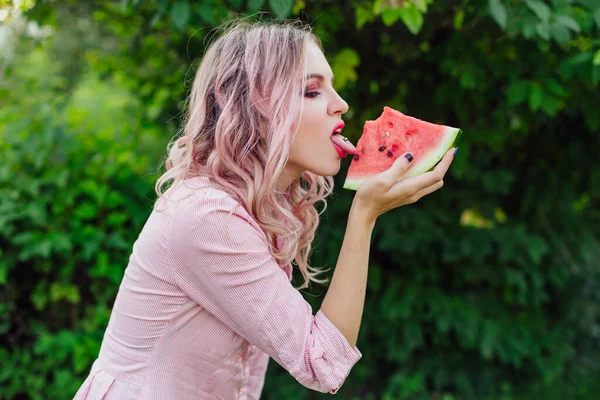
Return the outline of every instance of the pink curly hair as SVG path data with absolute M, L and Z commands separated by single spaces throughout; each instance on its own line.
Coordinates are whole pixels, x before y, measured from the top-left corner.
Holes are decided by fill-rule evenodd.
M 167 192 L 162 189 L 172 180 L 172 188 L 188 177 L 201 175 L 210 177 L 210 185 L 226 192 L 243 205 L 261 227 L 270 243 L 276 243 L 277 237 L 282 240 L 281 246 L 270 246 L 271 253 L 281 267 L 294 262 L 300 270 L 305 281 L 298 289 L 308 288 L 310 282 L 327 283 L 328 279 L 318 279 L 317 275 L 326 271 L 309 266 L 308 261 L 320 214 L 326 210 L 326 199 L 333 191 L 333 178 L 320 176 L 306 171 L 283 192 L 276 191 L 276 183 L 289 157 L 289 148 L 296 133 L 302 109 L 306 82 L 305 57 L 307 46 L 311 41 L 322 49 L 320 40 L 307 25 L 298 21 L 272 22 L 268 23 L 234 20 L 226 25 L 223 33 L 207 50 L 199 66 L 187 104 L 186 119 L 181 136 L 167 145 L 166 171 L 156 182 L 155 188 L 159 201 Z M 323 207 L 319 213 L 314 205 L 322 201 Z

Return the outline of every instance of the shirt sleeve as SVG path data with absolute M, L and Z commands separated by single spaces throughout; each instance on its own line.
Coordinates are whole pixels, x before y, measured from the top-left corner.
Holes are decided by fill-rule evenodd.
M 210 198 L 196 201 L 187 208 L 180 209 L 174 216 L 170 244 L 173 260 L 173 275 L 178 284 L 187 295 L 242 337 L 265 352 L 292 375 L 302 385 L 319 392 L 335 394 L 343 384 L 353 366 L 363 356 L 357 348 L 351 346 L 343 335 L 320 309 L 313 317 L 311 306 L 291 284 L 286 274 L 270 254 L 265 234 L 247 212 L 230 197 L 217 201 Z

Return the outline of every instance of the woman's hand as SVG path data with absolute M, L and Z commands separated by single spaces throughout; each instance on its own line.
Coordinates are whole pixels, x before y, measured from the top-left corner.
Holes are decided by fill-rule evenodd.
M 387 170 L 362 183 L 358 189 L 353 202 L 353 206 L 368 219 L 374 222 L 382 214 L 392 209 L 408 204 L 414 203 L 424 196 L 440 189 L 443 185 L 443 179 L 453 160 L 455 148 L 451 148 L 433 170 L 417 176 L 403 179 L 400 178 L 409 168 L 411 164 L 409 160 L 412 156 L 406 157 L 409 153 L 397 158 L 392 166 Z

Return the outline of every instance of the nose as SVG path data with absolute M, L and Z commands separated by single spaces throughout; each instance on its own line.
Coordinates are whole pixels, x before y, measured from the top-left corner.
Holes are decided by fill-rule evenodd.
M 336 93 L 334 99 L 330 102 L 328 111 L 330 115 L 337 115 L 337 114 L 341 115 L 347 112 L 349 108 L 347 102 Z

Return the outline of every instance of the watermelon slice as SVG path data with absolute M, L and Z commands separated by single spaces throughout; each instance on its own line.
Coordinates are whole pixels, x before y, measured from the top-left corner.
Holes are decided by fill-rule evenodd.
M 415 176 L 430 170 L 440 161 L 448 150 L 457 144 L 462 133 L 461 129 L 430 123 L 405 115 L 398 111 L 386 106 L 381 116 L 374 121 L 365 121 L 363 133 L 357 144 L 343 188 L 357 190 L 363 181 L 390 168 L 395 160 L 407 152 L 411 152 L 415 159 L 403 177 Z

